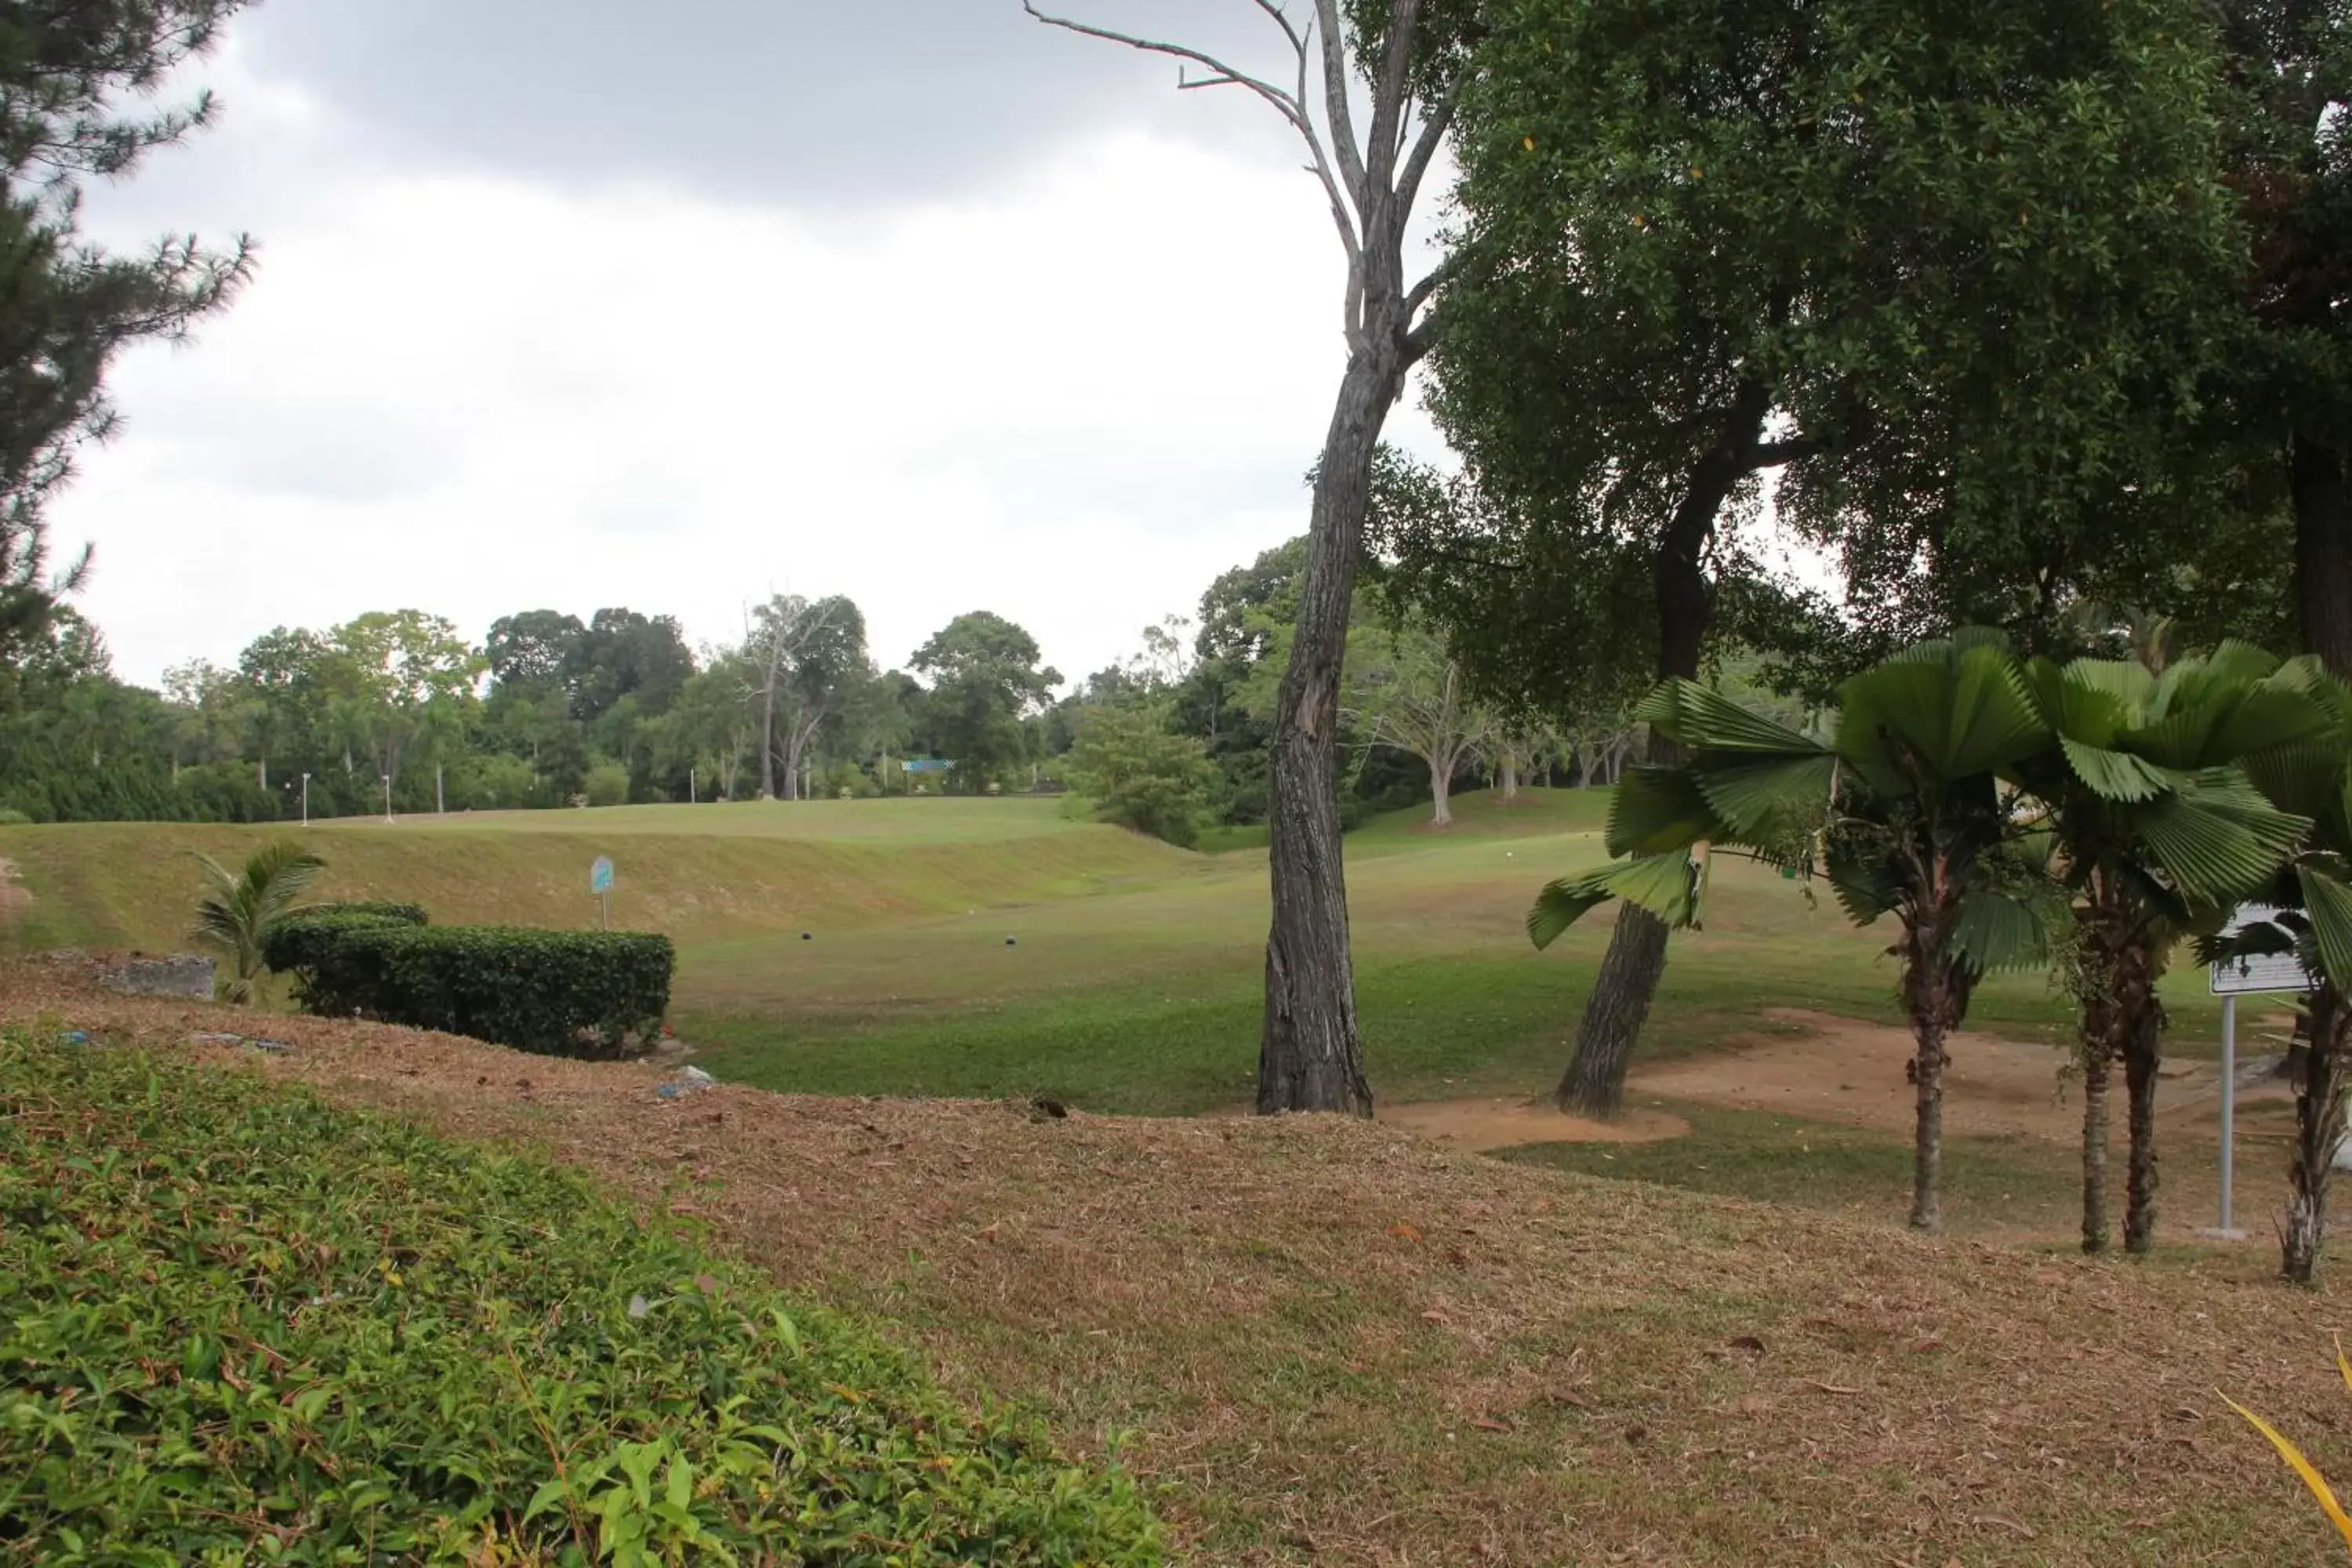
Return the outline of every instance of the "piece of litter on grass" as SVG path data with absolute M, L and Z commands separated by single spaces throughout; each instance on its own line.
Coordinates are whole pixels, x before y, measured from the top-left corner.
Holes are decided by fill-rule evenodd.
M 677 1099 L 682 1091 L 679 1085 L 672 1083 L 663 1083 L 656 1087 L 656 1094 L 658 1098 L 666 1100 Z
M 683 1069 L 682 1077 L 687 1083 L 698 1087 L 709 1087 L 717 1081 L 708 1072 L 698 1067 L 689 1065 Z
M 288 1054 L 292 1048 L 289 1043 L 280 1041 L 259 1038 L 248 1038 L 242 1041 L 246 1047 L 271 1054 Z
M 650 1304 L 646 1298 L 641 1294 L 633 1294 L 627 1308 L 627 1316 L 633 1321 L 645 1319 L 650 1313 Z
M 201 1046 L 218 1045 L 235 1045 L 242 1043 L 244 1037 L 235 1033 L 200 1032 L 190 1036 L 190 1044 Z

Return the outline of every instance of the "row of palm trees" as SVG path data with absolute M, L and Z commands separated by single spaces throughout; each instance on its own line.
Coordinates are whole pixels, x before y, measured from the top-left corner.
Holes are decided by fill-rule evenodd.
M 2344 1121 L 2352 1030 L 2352 690 L 2311 658 L 2283 660 L 2240 643 L 2178 661 L 2022 658 L 2000 633 L 1973 630 L 1910 648 L 1843 683 L 1829 740 L 1801 733 L 1693 681 L 1667 680 L 1647 698 L 1639 716 L 1680 748 L 1682 761 L 1629 771 L 1611 812 L 1608 865 L 1546 887 L 1528 920 L 1539 947 L 1600 903 L 1624 898 L 1682 927 L 1701 921 L 1709 852 L 1727 849 L 1825 880 L 1857 924 L 1894 916 L 1899 994 L 1916 1038 L 1916 1128 L 1912 1225 L 1939 1229 L 1942 1073 L 1975 984 L 1990 969 L 2056 963 L 2076 1003 L 2084 1089 L 2083 1247 L 2095 1253 L 2109 1246 L 2109 1095 L 2121 1066 L 2129 1134 L 2123 1241 L 2130 1252 L 2151 1247 L 2156 1217 L 2155 1104 L 2164 1016 L 2157 984 L 2184 941 L 2206 962 L 2253 952 L 2297 952 L 2314 981 L 2283 1262 L 2288 1279 L 2311 1279 L 2324 1237 L 2326 1185 Z M 2234 910 L 2251 900 L 2281 911 L 2221 936 Z

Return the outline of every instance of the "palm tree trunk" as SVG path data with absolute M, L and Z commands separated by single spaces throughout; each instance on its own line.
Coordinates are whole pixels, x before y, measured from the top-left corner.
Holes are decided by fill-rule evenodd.
M 2109 1099 L 2112 1057 L 2106 1039 L 2102 1037 L 2081 1047 L 2084 1079 L 2084 1125 L 2082 1152 L 2083 1252 L 2099 1254 L 2110 1244 L 2107 1214 L 2107 1178 L 2110 1116 Z
M 2160 1062 L 2159 1021 L 2152 995 L 2143 991 L 2126 1042 L 2125 1065 L 2129 1104 L 2129 1146 L 2125 1243 L 2127 1253 L 2145 1254 L 2153 1245 L 2157 1213 L 2156 1201 L 2158 1175 L 2155 1135 L 2155 1104 Z
M 2310 1000 L 2310 1041 L 2302 1082 L 2297 1085 L 2296 1130 L 2290 1167 L 2290 1199 L 2282 1229 L 2282 1276 L 2296 1284 L 2312 1284 L 2324 1242 L 2327 1193 L 2336 1151 L 2345 1133 L 2345 1070 L 2352 1055 L 2352 1014 L 2346 996 L 2332 984 L 2323 984 Z
M 1916 1084 L 1914 1197 L 1909 1220 L 1912 1228 L 1931 1234 L 1943 1229 L 1940 1210 L 1942 1109 L 1941 1076 L 1947 1060 L 1948 1011 L 1941 984 L 1933 984 L 1928 1005 L 1914 1015 L 1916 1050 L 1913 1068 Z

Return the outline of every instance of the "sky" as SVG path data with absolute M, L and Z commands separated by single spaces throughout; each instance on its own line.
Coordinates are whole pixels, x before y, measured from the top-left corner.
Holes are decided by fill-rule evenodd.
M 54 547 L 96 546 L 96 571 L 79 605 L 105 631 L 122 678 L 146 684 L 191 657 L 224 662 L 274 625 L 326 626 L 374 608 L 440 613 L 478 641 L 500 614 L 618 606 L 677 616 L 694 643 L 740 637 L 747 606 L 774 592 L 850 595 L 866 613 L 875 658 L 891 666 L 958 613 L 988 608 L 1026 626 L 1071 681 L 1136 651 L 1144 626 L 1193 610 L 1210 578 L 1306 528 L 1306 483 L 1341 370 L 1341 251 L 1288 128 L 1239 91 L 1176 92 L 1173 64 L 1039 26 L 1013 0 L 266 0 L 172 90 L 215 89 L 219 124 L 90 196 L 91 233 L 128 247 L 172 231 L 259 242 L 252 287 L 189 345 L 131 350 L 110 379 L 124 426 L 52 508 Z M 1285 46 L 1247 0 L 1064 0 L 1077 16 L 1227 50 L 1244 68 L 1278 67 Z M 1444 450 L 1412 395 L 1391 416 L 1391 438 L 1434 458 Z

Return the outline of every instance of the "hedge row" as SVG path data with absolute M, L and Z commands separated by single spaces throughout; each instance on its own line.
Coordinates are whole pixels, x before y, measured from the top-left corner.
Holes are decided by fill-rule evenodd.
M 414 905 L 349 905 L 305 910 L 278 922 L 268 939 L 264 958 L 271 969 L 294 975 L 298 1001 L 316 1016 L 366 1017 L 455 1033 L 550 1055 L 605 1059 L 648 1050 L 667 1005 L 676 954 L 668 938 L 656 934 L 430 926 Z

